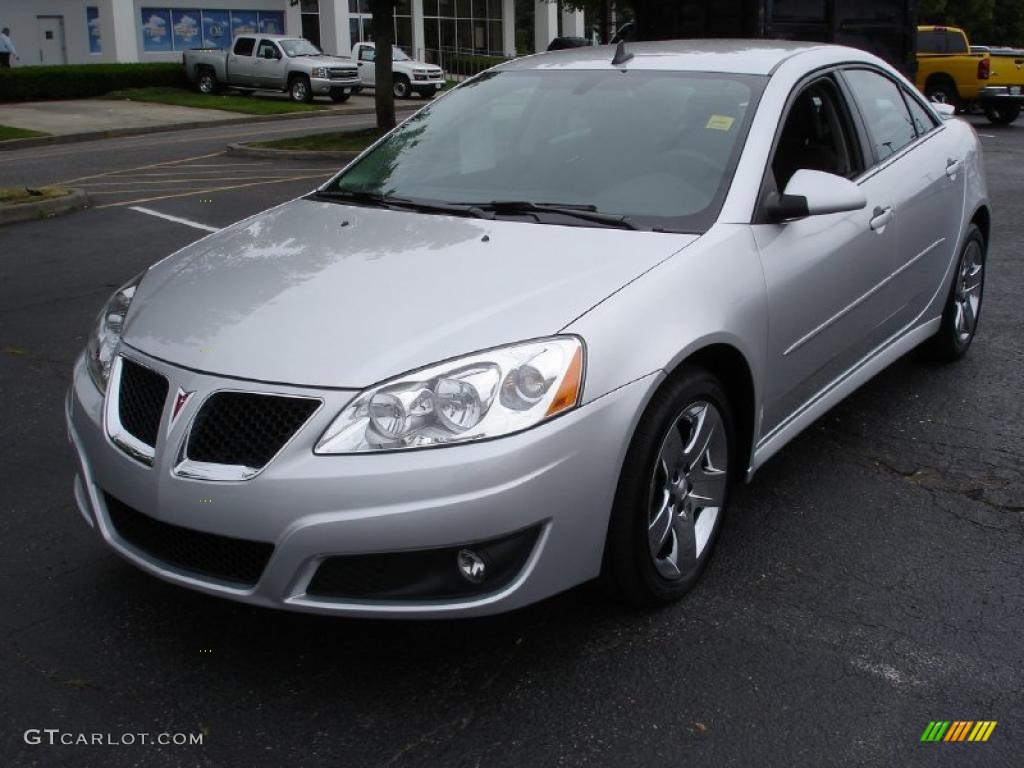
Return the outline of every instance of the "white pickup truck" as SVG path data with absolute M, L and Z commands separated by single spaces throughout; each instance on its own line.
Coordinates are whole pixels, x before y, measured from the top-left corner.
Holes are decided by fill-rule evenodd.
M 247 90 L 276 90 L 288 92 L 294 101 L 309 102 L 316 95 L 329 96 L 334 102 L 343 102 L 360 89 L 361 84 L 357 67 L 351 60 L 328 56 L 308 40 L 281 35 L 258 34 L 236 36 L 230 51 L 215 49 L 186 50 L 183 54 L 183 65 L 186 76 L 202 93 L 212 93 L 223 87 Z
M 444 85 L 444 74 L 440 67 L 414 60 L 396 46 L 393 49 L 392 65 L 393 69 L 393 93 L 396 98 L 407 98 L 412 93 L 417 93 L 428 99 L 433 97 Z M 373 43 L 356 43 L 352 49 L 352 57 L 356 60 L 361 84 L 365 87 L 375 87 L 375 47 Z

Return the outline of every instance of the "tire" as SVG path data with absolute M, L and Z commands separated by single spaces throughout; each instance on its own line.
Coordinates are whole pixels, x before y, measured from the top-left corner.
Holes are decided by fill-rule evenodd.
M 219 89 L 219 85 L 215 73 L 209 69 L 204 69 L 199 71 L 196 86 L 199 92 L 205 94 L 215 94 Z
M 350 96 L 349 93 L 343 92 L 331 92 L 330 97 L 333 102 L 338 103 L 343 103 L 348 101 Z
M 310 103 L 313 98 L 312 88 L 307 77 L 299 75 L 292 78 L 289 83 L 289 94 L 292 101 L 303 103 Z
M 409 80 L 405 77 L 401 75 L 395 75 L 393 81 L 393 94 L 395 98 L 407 98 L 411 91 Z
M 984 111 L 987 118 L 993 125 L 1008 125 L 1014 122 L 1019 116 L 1021 109 L 1020 105 L 1012 105 L 1006 106 L 996 105 L 986 107 Z
M 924 91 L 926 98 L 930 101 L 949 104 L 953 106 L 959 111 L 961 108 L 961 102 L 955 82 L 949 77 L 944 75 L 930 77 L 926 83 Z
M 979 227 L 972 223 L 959 255 L 952 285 L 943 311 L 940 328 L 933 337 L 926 342 L 923 349 L 933 359 L 946 362 L 952 362 L 960 359 L 966 354 L 976 334 L 982 306 L 987 249 L 984 237 Z
M 703 368 L 684 366 L 673 374 L 654 395 L 639 422 L 626 455 L 616 493 L 605 546 L 602 579 L 615 597 L 639 609 L 654 607 L 679 600 L 695 586 L 710 558 L 727 508 L 731 481 L 739 465 L 734 456 L 734 422 L 729 401 L 719 381 Z M 699 506 L 702 499 L 713 499 L 716 505 Z
M 431 88 L 420 91 L 419 93 L 422 98 L 426 100 L 432 100 L 436 94 L 436 90 L 434 88 Z

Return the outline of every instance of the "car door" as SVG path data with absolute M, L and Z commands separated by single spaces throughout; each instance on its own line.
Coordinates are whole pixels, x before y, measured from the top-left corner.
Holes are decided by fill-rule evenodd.
M 275 42 L 269 39 L 260 39 L 252 65 L 253 81 L 253 86 L 272 89 L 285 89 L 285 77 L 286 61 L 281 51 Z
M 255 38 L 249 37 L 238 37 L 228 57 L 228 77 L 231 84 L 241 86 L 252 87 L 252 65 L 255 46 Z
M 359 47 L 357 63 L 361 85 L 371 87 L 375 85 L 375 49 L 364 44 Z
M 869 163 L 864 137 L 834 72 L 816 77 L 794 90 L 777 136 L 762 195 L 761 212 L 770 196 L 784 190 L 787 180 L 800 168 L 828 172 L 854 180 L 866 195 L 867 207 L 856 211 L 806 217 L 781 223 L 769 223 L 760 211 L 752 230 L 762 261 L 768 297 L 767 353 L 762 433 L 766 438 L 866 357 L 889 334 L 892 305 L 886 282 L 891 272 L 896 243 L 889 175 L 866 173 Z
M 862 116 L 878 165 L 877 172 L 888 177 L 896 212 L 896 247 L 891 290 L 894 301 L 894 320 L 899 327 L 913 323 L 929 305 L 939 289 L 955 251 L 963 216 L 964 189 L 963 152 L 955 138 L 920 100 L 895 80 L 876 69 L 858 67 L 844 70 L 843 77 Z

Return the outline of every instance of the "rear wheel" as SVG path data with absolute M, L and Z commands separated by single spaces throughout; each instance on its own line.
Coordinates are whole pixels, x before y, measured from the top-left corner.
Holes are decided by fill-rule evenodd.
M 955 107 L 959 109 L 960 105 L 960 100 L 957 88 L 954 81 L 950 77 L 943 75 L 930 78 L 927 82 L 925 88 L 925 95 L 930 101 L 947 104 Z
M 954 361 L 964 356 L 971 344 L 976 332 L 982 304 L 986 258 L 986 245 L 983 234 L 977 225 L 972 224 L 970 228 L 959 258 L 956 271 L 943 313 L 939 330 L 925 345 L 924 350 L 937 360 Z
M 727 505 L 732 470 L 733 420 L 730 406 L 722 386 L 714 376 L 699 367 L 685 367 L 676 372 L 653 397 L 636 430 L 620 476 L 606 542 L 603 578 L 617 595 L 636 607 L 651 607 L 678 600 L 695 586 L 711 555 Z
M 994 105 L 985 107 L 985 115 L 990 122 L 996 125 L 1008 125 L 1014 122 L 1019 116 L 1021 109 L 1020 105 Z
M 208 94 L 216 93 L 218 89 L 218 83 L 213 70 L 205 69 L 199 72 L 197 80 L 197 88 L 201 93 Z
M 292 100 L 296 102 L 307 103 L 311 102 L 313 97 L 312 90 L 309 81 L 305 76 L 296 76 L 290 81 L 289 88 L 289 94 Z

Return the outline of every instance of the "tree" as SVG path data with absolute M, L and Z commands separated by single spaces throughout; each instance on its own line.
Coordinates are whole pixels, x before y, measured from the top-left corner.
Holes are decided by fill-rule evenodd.
M 393 78 L 392 53 L 394 41 L 394 18 L 395 0 L 370 0 L 372 19 L 372 28 L 376 54 L 374 65 L 375 103 L 377 127 L 382 130 L 389 130 L 397 124 L 396 120 L 393 87 Z

